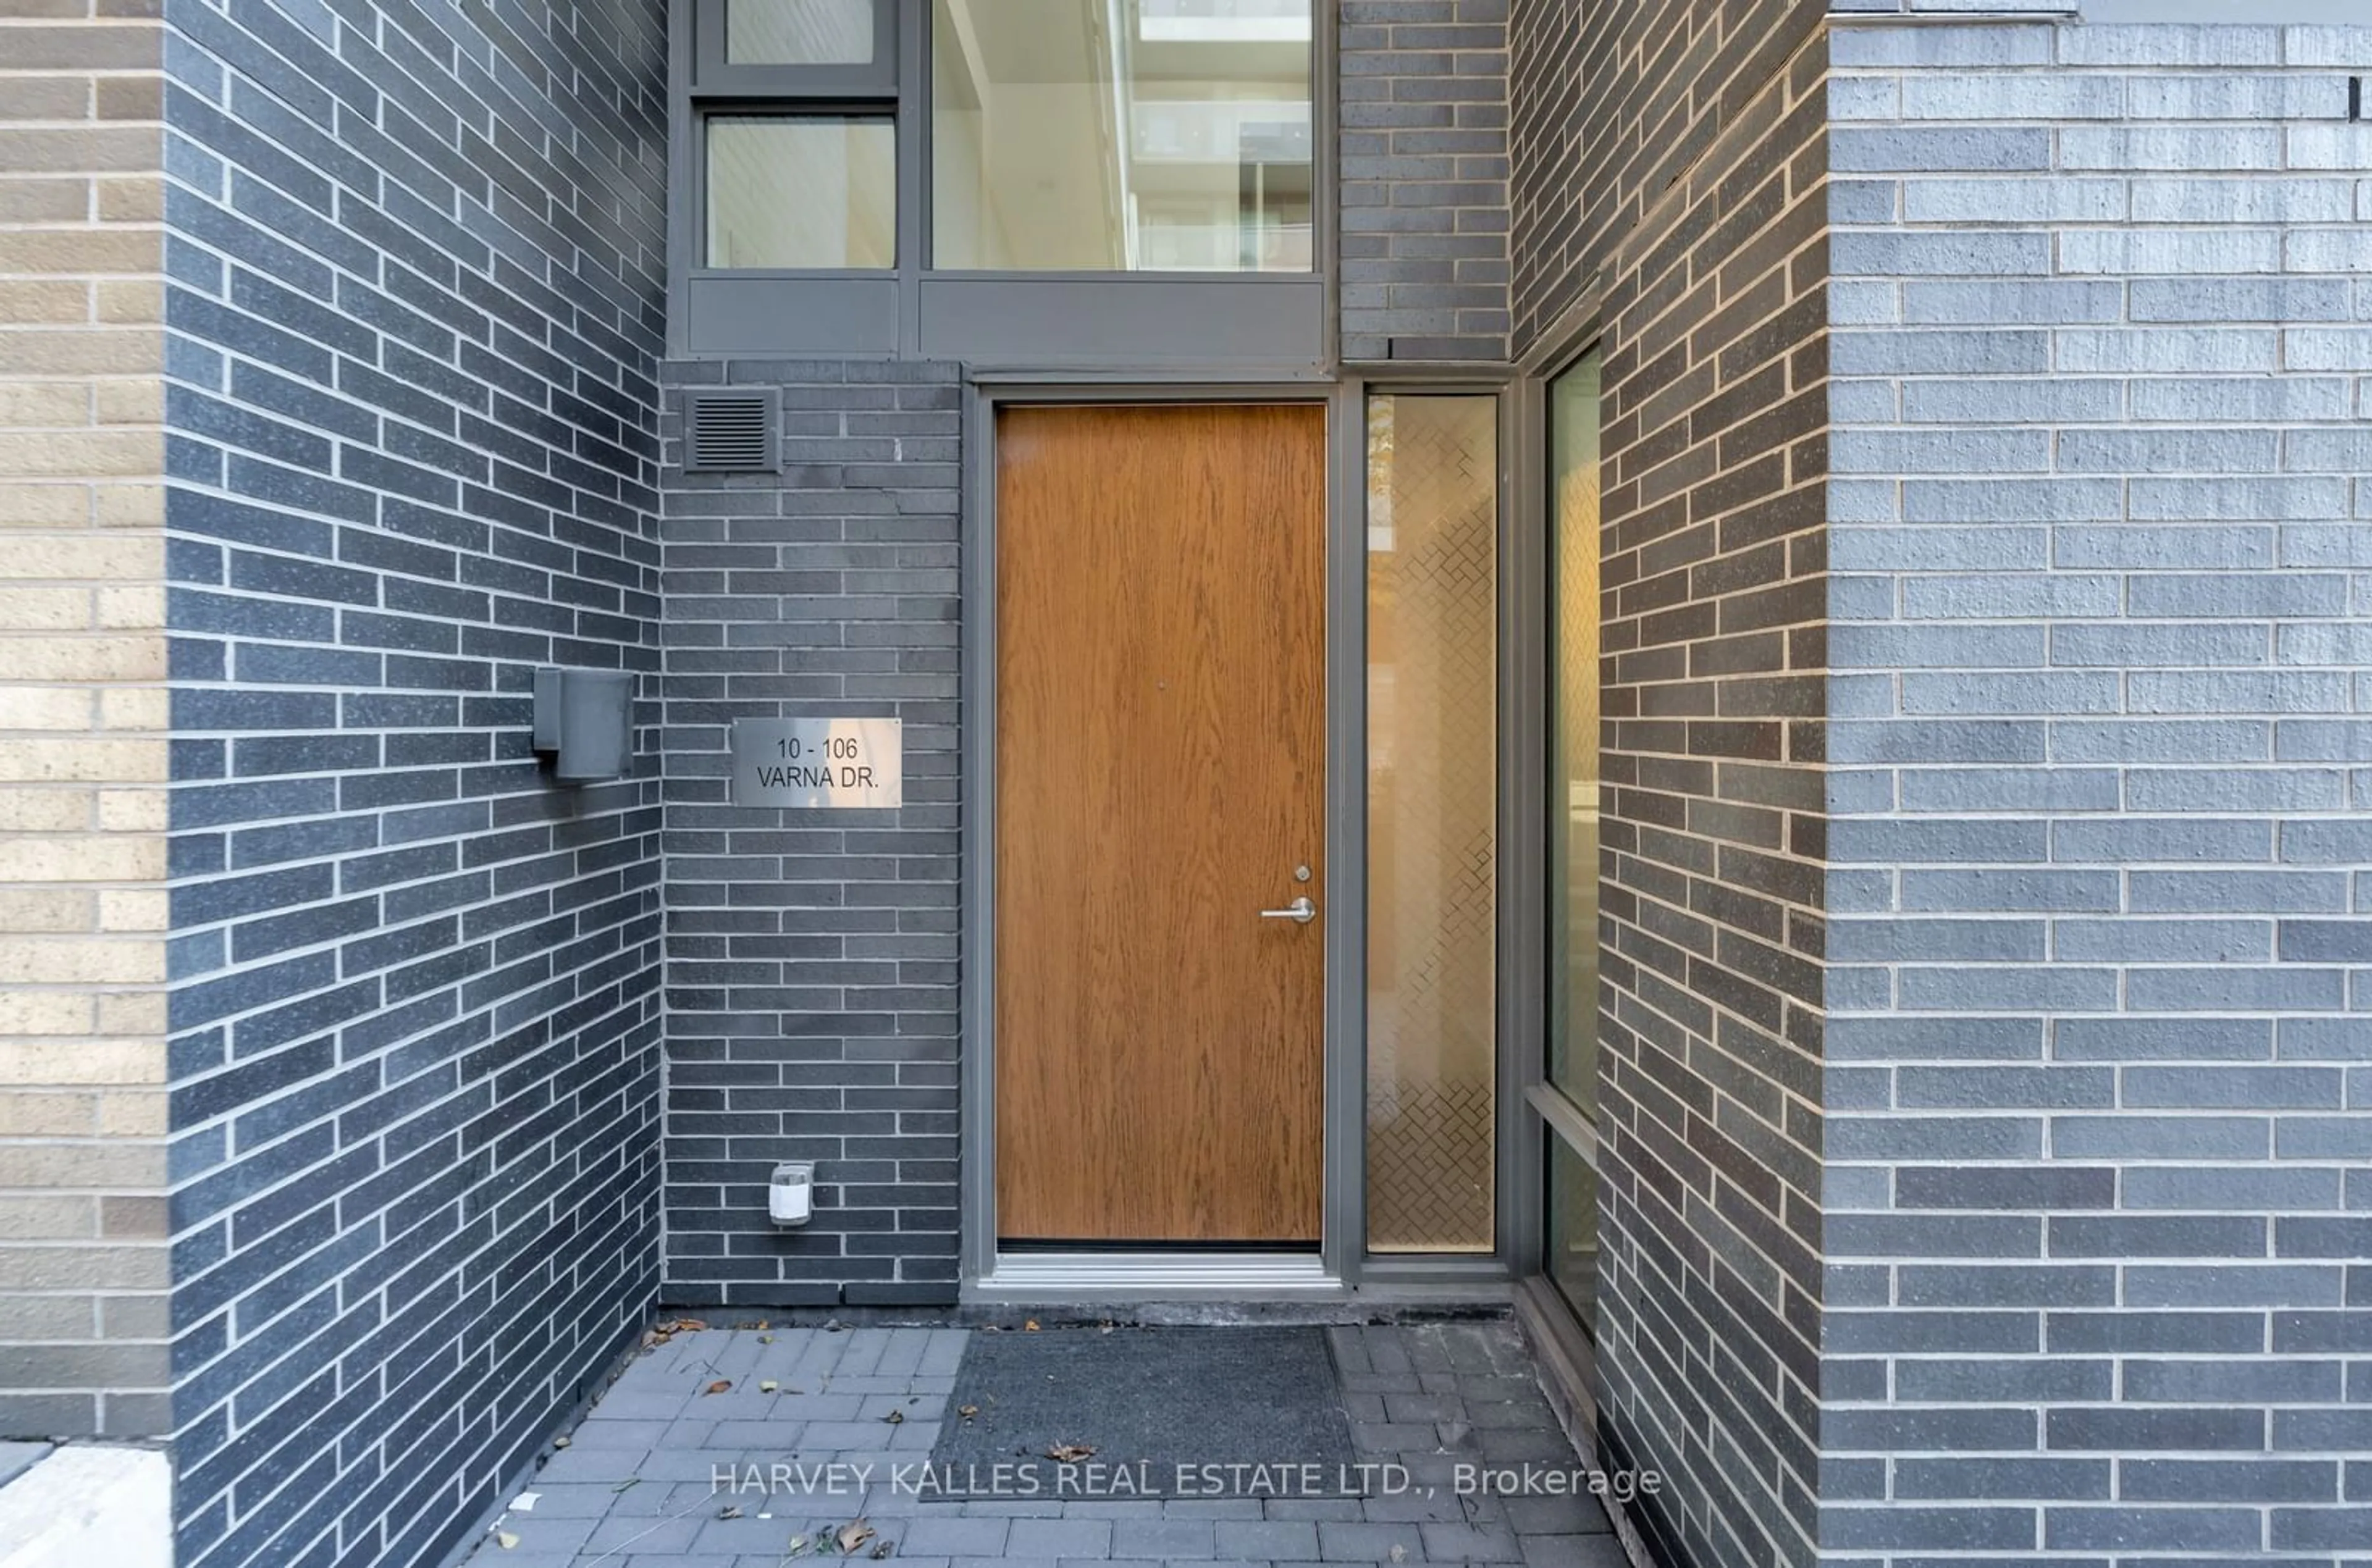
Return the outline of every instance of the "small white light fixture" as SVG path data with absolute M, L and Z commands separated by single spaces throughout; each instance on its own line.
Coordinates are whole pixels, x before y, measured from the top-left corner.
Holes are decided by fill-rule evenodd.
M 776 1225 L 794 1226 L 806 1225 L 812 1216 L 814 1162 L 783 1162 L 774 1167 L 768 1186 L 768 1206 L 770 1217 Z

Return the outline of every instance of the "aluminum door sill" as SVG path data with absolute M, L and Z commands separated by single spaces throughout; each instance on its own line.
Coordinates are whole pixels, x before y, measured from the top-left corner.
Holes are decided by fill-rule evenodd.
M 978 1281 L 971 1293 L 982 1297 L 1044 1301 L 1104 1296 L 1141 1300 L 1160 1297 L 1298 1298 L 1345 1295 L 1343 1281 L 1328 1272 L 1317 1253 L 1110 1252 L 1082 1250 L 999 1253 L 990 1272 Z

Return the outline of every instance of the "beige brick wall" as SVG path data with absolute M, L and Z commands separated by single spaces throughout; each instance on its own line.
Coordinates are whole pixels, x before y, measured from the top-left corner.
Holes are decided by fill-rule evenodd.
M 0 1436 L 157 1434 L 167 1429 L 166 1092 L 165 1010 L 167 704 L 162 537 L 161 35 L 155 0 L 0 0 Z

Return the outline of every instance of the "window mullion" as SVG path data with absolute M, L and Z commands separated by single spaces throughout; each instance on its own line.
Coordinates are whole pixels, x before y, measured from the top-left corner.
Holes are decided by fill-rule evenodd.
M 1599 1168 L 1599 1138 L 1595 1124 L 1583 1109 L 1552 1085 L 1537 1082 L 1525 1088 L 1525 1100 L 1540 1116 L 1548 1128 L 1568 1146 L 1576 1156 L 1595 1169 Z

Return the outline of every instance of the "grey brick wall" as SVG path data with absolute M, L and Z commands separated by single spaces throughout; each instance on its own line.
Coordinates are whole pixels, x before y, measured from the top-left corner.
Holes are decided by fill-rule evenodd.
M 1841 1562 L 1913 1563 L 1941 1551 L 2121 1562 L 2358 1562 L 2372 1536 L 2366 1363 L 2372 1259 L 2372 452 L 2364 427 L 2372 352 L 2372 125 L 2347 122 L 2349 77 L 2372 64 L 2372 28 L 2022 26 L 1843 27 L 1834 34 L 1831 576 L 1827 1286 L 1821 1541 Z
M 1341 354 L 1346 361 L 1501 361 L 1506 356 L 1508 326 L 1507 0 L 1343 0 L 1338 10 Z
M 1820 1325 L 1821 721 L 1825 707 L 1826 169 L 1822 40 L 1779 57 L 1669 191 L 1637 203 L 1639 222 L 1610 249 L 1604 311 L 1602 935 L 1600 1437 L 1610 1461 L 1662 1472 L 1669 1491 L 1635 1511 L 1669 1562 L 1734 1568 L 1812 1560 Z
M 1576 303 L 1601 294 L 1617 250 L 1632 243 L 1648 212 L 1686 178 L 1820 25 L 1824 7 L 1811 0 L 1652 0 L 1622 5 L 1588 4 L 1582 0 L 1514 0 L 1508 31 L 1511 88 L 1519 109 L 1510 133 L 1512 215 L 1511 343 L 1519 356 Z
M 168 0 L 167 408 L 173 724 L 171 1019 L 175 1379 L 180 1562 L 183 1565 L 433 1562 L 473 1523 L 646 1309 L 657 1277 L 659 912 L 656 758 L 625 783 L 558 788 L 528 749 L 529 672 L 546 662 L 657 671 L 657 363 L 661 344 L 664 70 L 661 7 L 652 0 L 477 6 L 347 0 L 290 7 Z
M 666 1299 L 685 1304 L 812 1305 L 935 1303 L 954 1299 L 957 1263 L 959 809 L 958 766 L 960 384 L 956 366 L 926 364 L 709 362 L 669 366 L 670 415 L 680 413 L 681 385 L 724 381 L 777 387 L 782 407 L 781 475 L 683 474 L 678 421 L 671 416 L 665 507 L 667 965 Z M 795 811 L 729 805 L 727 781 L 730 721 L 814 713 L 901 717 L 905 739 L 903 807 L 878 811 Z M 781 1231 L 765 1217 L 764 1182 L 778 1159 L 818 1161 L 819 1213 L 808 1227 Z

